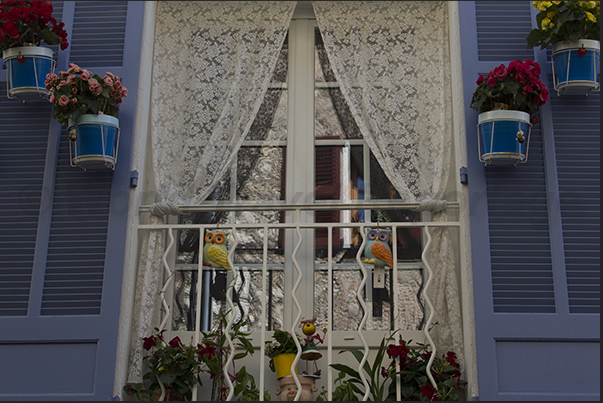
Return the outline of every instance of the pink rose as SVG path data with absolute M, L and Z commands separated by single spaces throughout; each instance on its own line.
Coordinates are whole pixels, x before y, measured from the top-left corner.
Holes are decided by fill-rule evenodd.
M 523 88 L 523 93 L 526 94 L 530 94 L 532 91 L 532 87 L 528 84 L 526 84 Z
M 77 103 L 77 99 L 78 98 L 74 97 L 71 99 L 71 103 L 73 104 Z
M 121 93 L 121 97 L 126 97 L 128 93 L 128 90 L 124 87 L 122 87 Z
M 72 74 L 80 74 L 82 71 L 82 69 L 77 65 L 73 63 L 69 63 L 70 67 L 67 72 L 67 73 Z
M 81 80 L 87 81 L 89 80 L 91 76 L 91 72 L 87 70 L 83 70 L 80 76 L 83 79 Z
M 69 102 L 69 100 L 67 96 L 63 95 L 59 97 L 57 101 L 58 105 L 62 106 L 66 106 Z
M 484 76 L 482 75 L 480 75 L 476 82 L 477 85 L 480 85 L 484 80 Z
M 67 79 L 67 81 L 66 79 L 67 84 L 74 84 L 77 77 L 75 76 L 77 75 L 71 74 L 70 74 Z
M 73 86 L 75 87 L 72 87 L 72 92 L 73 94 L 77 94 L 77 87 Z
M 104 83 L 108 86 L 112 86 L 113 84 L 113 82 L 112 78 L 107 75 L 104 78 Z
M 55 96 L 53 95 L 51 95 L 49 99 L 50 104 L 51 103 L 54 103 L 55 99 Z

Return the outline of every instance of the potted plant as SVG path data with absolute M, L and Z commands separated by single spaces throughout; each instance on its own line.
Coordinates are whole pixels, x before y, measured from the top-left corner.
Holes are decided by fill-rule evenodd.
M 274 331 L 272 336 L 274 340 L 265 342 L 265 355 L 270 358 L 269 367 L 272 371 L 276 373 L 277 379 L 287 376 L 291 376 L 291 368 L 298 351 L 297 346 L 292 336 L 289 332 L 279 329 Z M 301 346 L 302 341 L 300 335 L 295 334 Z M 297 366 L 294 371 L 297 373 Z
M 466 388 L 467 382 L 461 380 L 462 373 L 454 352 L 449 351 L 444 354 L 435 356 L 431 368 L 431 373 L 436 383 L 437 388 L 432 385 L 427 374 L 427 365 L 432 353 L 425 344 L 416 343 L 418 347 L 409 347 L 413 341 L 406 342 L 401 338 L 395 343 L 395 333 L 383 338 L 377 351 L 373 363 L 365 362 L 363 369 L 369 385 L 369 401 L 389 401 L 396 400 L 396 377 L 400 375 L 401 387 L 401 399 L 405 401 L 410 400 L 461 400 L 461 394 Z M 359 401 L 364 395 L 362 378 L 357 370 L 343 364 L 330 364 L 338 371 L 332 396 L 332 401 Z M 339 353 L 351 352 L 357 361 L 361 363 L 364 353 L 357 349 L 343 350 Z M 326 392 L 324 388 L 317 400 L 321 401 L 326 400 Z M 387 367 L 383 361 L 386 355 L 391 359 Z
M 511 61 L 508 66 L 502 64 L 489 72 L 487 76 L 480 75 L 476 82 L 477 86 L 472 98 L 470 107 L 480 112 L 478 117 L 479 147 L 479 159 L 486 164 L 506 165 L 526 162 L 529 144 L 529 138 L 532 124 L 536 124 L 539 120 L 538 115 L 539 107 L 543 106 L 548 100 L 549 91 L 539 77 L 541 70 L 539 64 L 529 59 Z
M 212 383 L 212 401 L 226 400 L 228 393 L 228 385 L 225 381 L 223 368 L 230 353 L 224 331 L 227 322 L 225 313 L 220 311 L 216 327 L 210 332 L 201 332 L 201 339 L 196 346 L 183 344 L 178 336 L 167 342 L 163 339 L 163 332 L 155 328 L 156 334 L 143 338 L 143 348 L 150 353 L 142 359 L 148 371 L 143 375 L 143 381 L 134 385 L 126 385 L 123 389 L 125 393 L 140 400 L 192 400 L 192 389 L 201 383 L 206 373 Z M 230 337 L 238 353 L 233 356 L 232 371 L 228 373 L 233 386 L 233 394 L 239 401 L 259 401 L 260 392 L 256 385 L 253 375 L 248 373 L 245 366 L 235 369 L 235 361 L 255 352 L 247 337 L 251 334 L 241 330 L 248 324 L 244 321 L 232 327 Z M 270 400 L 270 394 L 264 390 L 264 401 Z
M 64 23 L 58 23 L 52 15 L 53 7 L 50 1 L 0 1 L 0 49 L 3 61 L 7 67 L 7 98 L 23 100 L 48 96 L 44 83 L 46 75 L 53 72 L 56 64 L 53 49 L 39 46 L 43 42 L 49 45 L 59 45 L 63 51 L 69 46 L 67 39 L 67 32 L 63 29 Z
M 591 93 L 600 89 L 598 74 L 600 62 L 600 1 L 536 1 L 532 3 L 534 8 L 540 12 L 536 15 L 537 23 L 537 28 L 532 29 L 528 35 L 527 40 L 528 49 L 539 45 L 542 50 L 552 44 L 553 83 L 555 89 L 559 94 L 566 91 Z
M 133 386 L 125 386 L 123 391 L 140 399 L 180 401 L 192 399 L 192 388 L 201 382 L 200 374 L 205 370 L 203 361 L 199 359 L 199 355 L 213 353 L 213 350 L 208 350 L 200 344 L 196 346 L 183 344 L 179 337 L 174 337 L 168 342 L 164 339 L 163 332 L 156 329 L 156 334 L 143 338 L 144 349 L 150 352 L 142 360 L 149 371 L 143 375 L 143 380 L 147 381 Z
M 109 72 L 102 78 L 70 62 L 70 68 L 65 72 L 61 71 L 58 75 L 50 73 L 46 76 L 45 87 L 50 95 L 49 102 L 53 104 L 52 115 L 63 127 L 68 129 L 70 144 L 70 160 L 72 165 L 76 165 L 84 169 L 93 169 L 114 168 L 117 158 L 119 135 L 118 105 L 122 102 L 128 91 L 121 83 L 120 78 Z

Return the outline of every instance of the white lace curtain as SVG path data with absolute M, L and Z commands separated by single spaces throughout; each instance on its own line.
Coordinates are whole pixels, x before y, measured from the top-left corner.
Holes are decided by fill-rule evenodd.
M 422 210 L 432 211 L 435 221 L 447 220 L 445 191 L 449 176 L 452 141 L 451 67 L 449 50 L 448 9 L 446 2 L 414 2 L 316 1 L 313 5 L 317 21 L 333 71 L 360 131 L 386 174 L 405 202 L 419 202 Z M 434 305 L 436 326 L 431 333 L 438 351 L 454 350 L 462 361 L 462 332 L 459 296 L 451 237 L 447 229 L 432 230 L 433 236 L 428 259 L 435 273 L 428 293 Z
M 170 2 L 157 3 L 152 82 L 152 112 L 151 137 L 152 159 L 157 203 L 153 205 L 152 223 L 162 223 L 161 215 L 178 213 L 178 205 L 197 205 L 207 197 L 230 166 L 261 105 L 285 38 L 296 3 L 291 1 Z M 163 281 L 162 255 L 164 250 L 164 234 L 160 230 L 143 235 L 136 289 L 128 381 L 140 381 L 142 365 L 142 337 L 153 333 L 153 328 L 159 325 L 159 294 Z

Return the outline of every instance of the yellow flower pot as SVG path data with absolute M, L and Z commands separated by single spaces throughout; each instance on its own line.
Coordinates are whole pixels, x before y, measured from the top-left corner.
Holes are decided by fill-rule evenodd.
M 289 354 L 282 354 L 276 355 L 273 359 L 277 379 L 287 376 L 291 376 L 292 375 L 291 371 L 291 367 L 295 359 L 296 355 L 291 353 Z M 297 375 L 297 364 L 295 370 Z

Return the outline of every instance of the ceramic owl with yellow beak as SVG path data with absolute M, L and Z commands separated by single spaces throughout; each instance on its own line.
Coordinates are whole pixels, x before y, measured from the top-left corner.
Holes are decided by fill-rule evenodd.
M 211 230 L 206 230 L 204 239 L 203 258 L 203 265 L 215 268 L 225 268 L 223 269 L 231 270 L 227 257 L 228 255 L 228 251 L 226 243 L 228 232 L 215 231 Z

